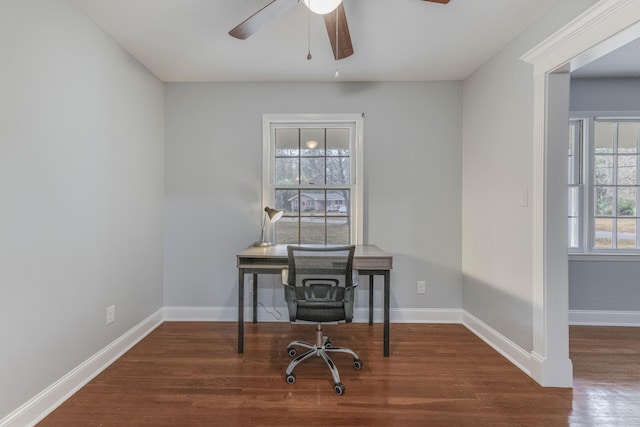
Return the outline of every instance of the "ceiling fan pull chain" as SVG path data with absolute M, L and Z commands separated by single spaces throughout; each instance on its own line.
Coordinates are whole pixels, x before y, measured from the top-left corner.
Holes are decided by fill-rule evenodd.
M 308 21 L 308 49 L 307 60 L 311 60 L 312 58 L 312 56 L 310 50 L 310 20 L 311 10 L 309 9 L 307 9 Z

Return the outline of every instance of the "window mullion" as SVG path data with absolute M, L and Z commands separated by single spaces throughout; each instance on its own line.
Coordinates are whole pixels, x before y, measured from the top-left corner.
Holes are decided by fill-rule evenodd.
M 639 195 L 640 197 L 640 122 L 635 125 L 638 129 L 636 141 L 636 152 L 635 156 L 636 160 L 635 162 L 636 166 L 635 183 L 635 207 L 634 211 L 635 221 L 635 230 L 636 234 L 635 239 L 635 248 L 638 249 L 639 248 L 639 244 L 638 240 L 639 236 L 639 222 L 638 203 L 640 200 Z
M 297 217 L 297 243 L 300 244 L 302 240 L 302 190 L 300 187 L 302 180 L 302 162 L 301 149 L 302 151 L 301 139 L 302 129 L 298 127 L 298 149 L 297 154 L 298 170 L 297 185 L 298 183 L 297 198 L 298 202 Z
M 327 244 L 328 240 L 328 205 L 327 184 L 327 129 L 325 126 L 323 134 L 323 142 L 324 146 L 322 162 L 323 167 L 324 171 L 323 175 L 324 179 L 323 185 L 324 191 L 323 193 L 324 195 L 324 244 Z
M 587 118 L 587 136 L 584 140 L 587 142 L 588 158 L 588 169 L 589 173 L 586 174 L 587 180 L 586 184 L 588 196 L 586 213 L 585 218 L 588 225 L 587 229 L 588 239 L 588 252 L 592 251 L 595 246 L 595 207 L 596 203 L 595 198 L 595 143 L 594 139 L 595 131 L 595 124 L 593 118 Z
M 618 245 L 618 235 L 617 230 L 618 220 L 618 197 L 619 193 L 618 180 L 619 153 L 618 140 L 619 128 L 618 123 L 614 123 L 613 158 L 613 181 L 614 191 L 611 216 L 612 214 L 612 249 L 617 249 Z

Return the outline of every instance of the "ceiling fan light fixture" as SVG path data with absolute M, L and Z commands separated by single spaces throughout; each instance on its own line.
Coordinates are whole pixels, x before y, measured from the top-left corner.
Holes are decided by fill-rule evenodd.
M 313 12 L 317 14 L 321 14 L 322 15 L 327 14 L 335 10 L 342 2 L 342 0 L 303 0 L 306 6 Z

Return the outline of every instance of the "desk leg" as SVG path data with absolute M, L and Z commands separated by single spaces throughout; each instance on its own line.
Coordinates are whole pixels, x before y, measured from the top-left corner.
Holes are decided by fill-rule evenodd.
M 258 274 L 254 273 L 253 276 L 253 290 L 252 288 L 253 294 L 253 323 L 257 323 L 258 319 L 257 306 L 258 308 L 258 297 L 257 293 L 258 285 Z
M 243 353 L 244 324 L 244 269 L 239 268 L 238 287 L 238 353 Z
M 373 324 L 373 316 L 374 296 L 374 277 L 373 275 L 369 275 L 369 325 L 372 326 Z
M 384 357 L 389 357 L 389 318 L 390 296 L 390 271 L 386 270 L 384 273 Z

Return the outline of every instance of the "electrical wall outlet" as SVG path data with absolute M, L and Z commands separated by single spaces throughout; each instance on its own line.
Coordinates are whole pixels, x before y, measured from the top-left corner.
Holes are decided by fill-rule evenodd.
M 424 281 L 417 281 L 417 285 L 416 290 L 417 294 L 425 294 L 426 292 L 426 282 Z
M 108 325 L 114 322 L 115 320 L 115 305 L 112 305 L 106 308 L 106 325 Z

